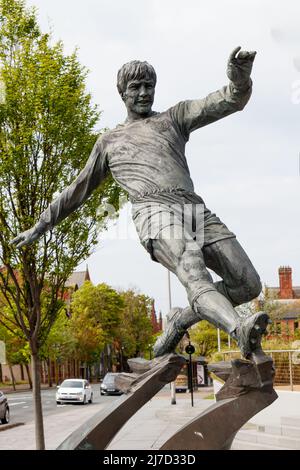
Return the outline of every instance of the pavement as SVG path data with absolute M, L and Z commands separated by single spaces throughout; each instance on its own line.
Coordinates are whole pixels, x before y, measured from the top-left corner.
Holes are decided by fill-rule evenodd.
M 194 407 L 191 406 L 191 398 L 189 393 L 176 395 L 176 405 L 171 404 L 170 392 L 160 392 L 131 418 L 110 443 L 108 450 L 158 450 L 168 438 L 172 436 L 177 430 L 215 402 L 213 399 L 205 399 L 212 394 L 212 388 L 206 388 L 194 393 Z M 234 441 L 233 448 L 238 449 L 244 449 L 269 448 L 274 449 L 289 448 L 286 439 L 284 447 L 279 441 L 277 436 L 270 437 L 271 445 L 263 447 L 261 444 L 257 444 L 257 437 L 253 437 L 254 429 L 269 426 L 269 429 L 279 429 L 284 418 L 289 416 L 291 421 L 297 414 L 300 420 L 300 392 L 278 391 L 279 397 L 271 406 L 256 415 L 245 427 L 245 435 Z M 88 418 L 105 407 L 105 402 L 81 407 L 79 423 L 78 407 L 72 407 L 62 415 L 54 415 L 46 416 L 44 420 L 45 430 L 46 449 L 54 449 L 73 431 Z M 35 449 L 34 422 L 0 432 L 0 450 L 26 450 Z M 296 448 L 300 449 L 300 437 L 293 437 L 288 440 Z M 288 422 L 288 431 L 295 433 L 297 423 Z M 266 440 L 270 434 L 261 436 Z
M 28 384 L 16 384 L 15 386 L 15 390 L 14 390 L 12 385 L 6 385 L 2 384 L 0 387 L 0 389 L 3 393 L 7 395 L 7 394 L 19 392 L 28 392 L 32 391 L 29 386 Z M 43 390 L 52 389 L 56 387 L 56 384 L 53 384 L 52 388 L 51 386 L 50 388 L 48 384 L 41 384 L 41 389 Z
M 110 450 L 120 450 L 159 449 L 162 444 L 183 425 L 213 403 L 213 399 L 205 399 L 206 395 L 210 397 L 214 389 L 210 388 L 201 389 L 194 393 L 194 407 L 191 406 L 191 397 L 189 393 L 176 393 L 176 405 L 171 404 L 170 390 L 166 388 L 160 392 L 134 415 L 119 432 L 109 446 Z M 94 403 L 84 407 L 72 406 L 61 415 L 54 414 L 44 417 L 44 422 L 46 449 L 50 450 L 55 449 L 76 429 L 89 418 L 108 405 L 104 400 L 102 403 Z M 35 450 L 35 426 L 33 421 L 26 424 L 0 432 L 0 450 Z

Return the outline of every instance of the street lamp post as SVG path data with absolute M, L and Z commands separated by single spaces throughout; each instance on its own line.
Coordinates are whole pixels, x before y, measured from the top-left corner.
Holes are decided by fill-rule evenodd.
M 189 388 L 191 395 L 191 403 L 192 407 L 194 406 L 193 391 L 193 372 L 192 355 L 195 351 L 195 349 L 193 345 L 191 344 L 190 340 L 190 336 L 188 332 L 186 332 L 186 335 L 189 341 L 189 343 L 185 350 L 189 355 L 188 372 L 188 378 Z

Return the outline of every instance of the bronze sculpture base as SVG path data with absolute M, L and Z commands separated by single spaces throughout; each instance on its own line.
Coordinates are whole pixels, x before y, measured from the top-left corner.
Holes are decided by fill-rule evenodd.
M 209 370 L 226 382 L 216 396 L 217 402 L 183 427 L 162 446 L 160 450 L 222 450 L 229 449 L 236 434 L 244 424 L 256 414 L 277 399 L 277 395 L 273 388 L 274 367 L 272 359 L 266 356 L 258 364 L 243 359 L 209 365 Z

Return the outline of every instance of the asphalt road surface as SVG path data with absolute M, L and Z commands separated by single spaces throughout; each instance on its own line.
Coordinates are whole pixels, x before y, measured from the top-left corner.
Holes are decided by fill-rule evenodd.
M 31 392 L 20 392 L 16 393 L 11 393 L 6 395 L 10 409 L 10 423 L 27 423 L 34 420 L 33 403 L 33 397 Z M 56 392 L 56 386 L 52 389 L 48 389 L 41 392 L 42 399 L 43 415 L 46 416 L 63 413 L 71 407 L 78 407 L 78 414 L 80 410 L 86 406 L 92 407 L 94 404 L 88 404 L 84 405 L 75 403 L 76 404 L 69 404 L 57 405 L 55 396 Z M 119 398 L 119 396 L 100 396 L 100 384 L 92 384 L 93 392 L 93 403 L 105 403 L 109 404 L 113 401 Z

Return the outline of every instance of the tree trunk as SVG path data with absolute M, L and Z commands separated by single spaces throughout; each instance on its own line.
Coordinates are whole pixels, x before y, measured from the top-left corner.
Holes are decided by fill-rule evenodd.
M 52 379 L 52 373 L 51 364 L 51 360 L 49 357 L 47 362 L 48 370 L 48 383 L 49 387 L 52 387 L 53 386 Z
M 56 359 L 55 359 L 54 363 L 55 377 L 55 382 L 57 386 L 59 383 L 58 367 L 58 365 Z
M 25 380 L 24 373 L 24 371 L 23 364 L 20 364 L 21 379 L 23 382 Z
M 32 382 L 30 370 L 29 366 L 26 362 L 25 366 L 28 378 L 30 390 L 31 388 L 31 391 L 33 387 Z
M 3 382 L 2 367 L 1 362 L 0 364 L 0 382 L 2 383 Z
M 12 383 L 13 387 L 13 390 L 16 391 L 15 377 L 14 376 L 13 369 L 11 365 L 12 364 L 9 364 L 9 368 L 11 376 Z
M 43 384 L 46 384 L 46 374 L 45 361 L 42 361 L 41 364 L 41 379 Z
M 45 450 L 44 428 L 43 423 L 43 417 L 41 395 L 40 370 L 40 360 L 37 353 L 32 353 L 31 357 L 32 361 L 32 367 L 33 389 L 33 402 L 34 406 L 35 426 L 36 448 L 38 450 Z

